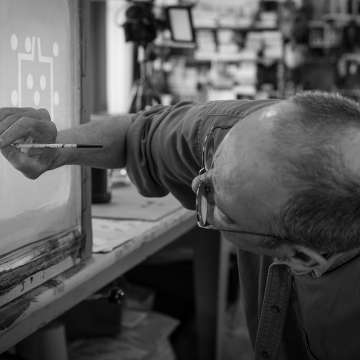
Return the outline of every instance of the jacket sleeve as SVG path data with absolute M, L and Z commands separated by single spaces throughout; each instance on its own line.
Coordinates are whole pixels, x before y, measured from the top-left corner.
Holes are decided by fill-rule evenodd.
M 195 209 L 195 196 L 191 189 L 191 182 L 198 172 L 201 166 L 202 137 L 199 131 L 202 120 L 206 112 L 206 105 L 195 105 L 186 101 L 173 106 L 156 106 L 148 110 L 135 114 L 126 137 L 126 146 L 127 170 L 130 178 L 142 195 L 150 197 L 161 197 L 171 192 L 185 207 L 191 209 Z

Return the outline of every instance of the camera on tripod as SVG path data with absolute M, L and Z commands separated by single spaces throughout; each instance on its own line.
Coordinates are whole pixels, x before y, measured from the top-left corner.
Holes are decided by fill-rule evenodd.
M 129 111 L 131 113 L 139 111 L 153 105 L 161 103 L 161 96 L 151 81 L 151 62 L 156 58 L 156 54 L 154 50 L 155 40 L 160 32 L 163 34 L 170 33 L 170 38 L 166 43 L 162 42 L 161 46 L 171 47 L 180 43 L 191 44 L 195 45 L 195 33 L 193 25 L 191 9 L 193 8 L 191 4 L 186 5 L 164 6 L 155 10 L 161 10 L 154 15 L 154 0 L 129 0 L 130 4 L 125 13 L 126 20 L 122 25 L 124 29 L 126 42 L 134 42 L 136 46 L 139 77 L 134 83 Z
M 144 1 L 132 0 L 130 5 L 127 9 L 125 14 L 126 20 L 123 25 L 125 34 L 125 39 L 128 43 L 130 41 L 140 45 L 144 46 L 154 41 L 157 35 L 158 28 L 161 23 L 155 17 L 153 10 L 153 1 Z
M 129 0 L 130 5 L 125 12 L 126 20 L 123 25 L 125 34 L 125 40 L 144 46 L 154 41 L 160 31 L 169 30 L 172 42 L 195 43 L 195 34 L 192 17 L 192 3 L 168 6 L 163 6 L 159 15 L 157 17 L 154 12 L 154 0 Z

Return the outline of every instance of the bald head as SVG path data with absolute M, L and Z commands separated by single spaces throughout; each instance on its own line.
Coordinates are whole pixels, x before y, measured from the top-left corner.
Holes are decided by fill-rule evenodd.
M 258 111 L 248 116 L 233 127 L 224 139 L 217 152 L 214 159 L 214 185 L 219 206 L 226 214 L 231 214 L 231 218 L 243 228 L 254 231 L 260 227 L 266 233 L 271 218 L 279 209 L 288 196 L 287 192 L 279 183 L 276 168 L 269 157 L 274 145 L 272 133 L 279 119 L 280 111 L 286 111 L 278 104 Z
M 241 229 L 249 231 L 274 232 L 284 239 L 305 245 L 323 252 L 337 252 L 360 246 L 360 159 L 360 112 L 357 104 L 339 96 L 321 93 L 302 94 L 258 111 L 244 119 L 231 129 L 217 150 L 214 162 L 213 178 L 216 195 L 216 203 L 220 210 L 231 218 Z

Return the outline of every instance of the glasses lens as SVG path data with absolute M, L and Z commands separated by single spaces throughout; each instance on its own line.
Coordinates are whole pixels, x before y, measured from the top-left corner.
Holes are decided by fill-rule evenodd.
M 198 224 L 201 226 L 205 226 L 208 224 L 207 223 L 208 203 L 204 192 L 204 186 L 205 185 L 201 184 L 198 189 L 197 194 L 197 216 Z
M 205 147 L 204 158 L 204 166 L 206 170 L 208 170 L 212 167 L 214 154 L 214 137 L 212 136 L 210 136 L 207 142 Z

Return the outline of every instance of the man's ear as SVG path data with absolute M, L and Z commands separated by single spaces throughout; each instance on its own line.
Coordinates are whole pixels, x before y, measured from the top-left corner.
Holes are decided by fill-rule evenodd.
M 294 244 L 286 244 L 282 246 L 282 257 L 281 261 L 286 263 L 294 270 L 300 272 L 307 272 L 313 268 L 326 264 L 327 260 L 315 250 L 312 249 L 305 246 Z

